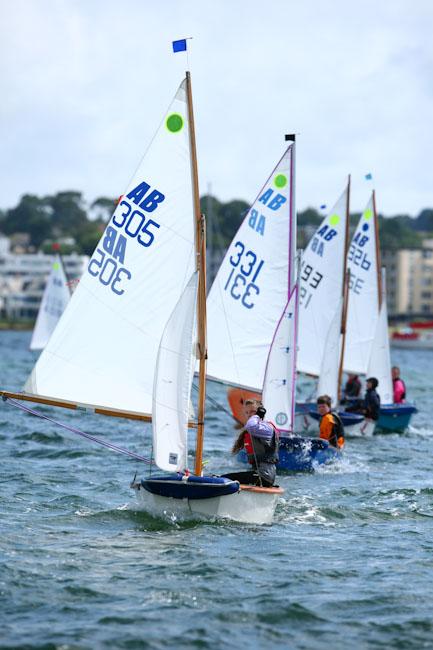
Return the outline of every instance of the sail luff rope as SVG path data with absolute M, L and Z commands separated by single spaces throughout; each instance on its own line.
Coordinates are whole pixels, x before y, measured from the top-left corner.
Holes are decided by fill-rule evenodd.
M 12 398 L 9 398 L 3 395 L 2 397 L 3 401 L 8 403 L 17 408 L 34 416 L 38 417 L 58 426 L 75 434 L 85 438 L 95 443 L 121 454 L 126 455 L 151 465 L 152 461 L 147 458 L 123 448 L 98 438 L 80 430 L 55 420 L 30 408 L 25 406 Z

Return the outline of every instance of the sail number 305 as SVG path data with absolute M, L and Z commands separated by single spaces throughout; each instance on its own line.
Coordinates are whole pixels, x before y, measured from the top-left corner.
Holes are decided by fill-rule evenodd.
M 260 287 L 255 283 L 264 265 L 264 260 L 258 260 L 256 254 L 250 250 L 245 250 L 245 246 L 242 242 L 237 241 L 234 246 L 235 249 L 229 259 L 232 268 L 223 290 L 229 291 L 231 297 L 235 300 L 240 300 L 242 305 L 248 309 L 252 309 L 254 306 L 253 298 L 260 293 Z

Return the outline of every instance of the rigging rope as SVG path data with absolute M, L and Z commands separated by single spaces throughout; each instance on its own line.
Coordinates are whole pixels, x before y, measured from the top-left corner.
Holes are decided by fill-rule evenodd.
M 3 395 L 2 398 L 4 402 L 8 402 L 13 406 L 35 416 L 48 421 L 56 425 L 73 433 L 105 447 L 120 454 L 126 455 L 151 465 L 152 461 L 149 459 L 126 449 L 100 439 L 92 435 L 75 428 L 59 422 L 24 405 L 12 398 Z
M 234 416 L 232 412 L 228 410 L 225 406 L 213 398 L 206 391 L 206 400 L 210 402 L 213 406 L 222 411 L 228 415 L 238 423 L 243 424 L 243 423 Z M 197 385 L 193 383 L 193 387 L 198 393 L 198 387 Z

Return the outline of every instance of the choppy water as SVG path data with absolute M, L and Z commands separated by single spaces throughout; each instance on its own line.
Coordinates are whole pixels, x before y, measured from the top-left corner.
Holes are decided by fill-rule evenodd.
M 91 648 L 139 649 L 146 648 L 427 648 L 433 647 L 432 593 L 433 543 L 432 420 L 433 352 L 394 351 L 392 360 L 402 367 L 411 395 L 420 409 L 408 434 L 377 436 L 372 440 L 349 440 L 343 462 L 308 475 L 282 476 L 279 481 L 286 491 L 271 528 L 236 524 L 158 521 L 137 510 L 129 484 L 140 463 L 85 442 L 42 421 L 0 403 L 0 497 L 0 648 L 77 650 Z M 149 446 L 149 430 L 140 424 L 58 411 L 55 417 L 141 453 Z M 0 386 L 12 389 L 20 388 L 32 365 L 33 355 L 27 351 L 29 333 L 0 332 Z M 211 472 L 236 466 L 227 453 L 232 438 L 230 418 L 210 407 L 206 447 Z M 223 388 L 211 386 L 211 395 L 223 399 Z

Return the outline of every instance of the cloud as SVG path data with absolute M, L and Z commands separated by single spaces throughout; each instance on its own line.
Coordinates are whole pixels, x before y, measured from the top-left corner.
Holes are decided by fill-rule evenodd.
M 185 69 L 185 55 L 171 53 L 171 40 L 185 36 L 194 36 L 190 44 L 201 188 L 204 193 L 210 181 L 217 197 L 252 199 L 283 151 L 285 132 L 298 132 L 297 207 L 333 202 L 341 190 L 348 172 L 353 174 L 353 209 L 361 210 L 369 197 L 363 174 L 373 171 L 381 213 L 416 213 L 433 202 L 429 170 L 432 145 L 432 87 L 430 78 L 433 53 L 430 36 L 433 9 L 427 1 L 363 2 L 360 6 L 338 0 L 318 3 L 275 0 L 260 2 L 194 0 L 158 2 L 127 0 L 121 4 L 113 1 L 4 0 L 1 6 L 0 55 L 3 92 L 0 127 L 1 207 L 12 207 L 23 193 L 47 194 L 66 189 L 82 190 L 89 201 L 99 196 L 117 196 L 122 192 L 172 97 Z

